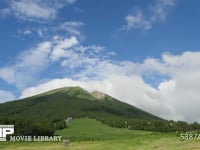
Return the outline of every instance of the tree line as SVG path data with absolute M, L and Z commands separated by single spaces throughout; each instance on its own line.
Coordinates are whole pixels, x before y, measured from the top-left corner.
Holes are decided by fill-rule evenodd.
M 116 120 L 108 119 L 101 119 L 100 121 L 113 127 L 123 128 L 127 128 L 131 130 L 143 130 L 147 131 L 164 132 L 179 132 L 196 131 L 200 131 L 200 124 L 197 122 L 190 123 L 183 121 L 177 121 L 169 120 L 171 121 L 163 120 L 148 120 L 130 119 L 114 119 Z
M 190 123 L 183 121 L 177 121 L 169 120 L 171 121 L 163 120 L 146 120 L 134 119 L 117 117 L 109 116 L 104 117 L 106 116 L 97 117 L 93 116 L 92 118 L 102 122 L 103 123 L 107 124 L 113 127 L 122 128 L 127 128 L 131 130 L 143 130 L 147 131 L 166 132 L 177 132 L 200 131 L 200 125 L 198 122 Z M 40 136 L 50 136 L 54 135 L 56 130 L 58 130 L 63 129 L 68 127 L 67 124 L 66 119 L 57 119 L 46 121 L 39 121 L 27 120 L 16 118 L 0 118 L 0 124 L 11 124 L 15 125 L 15 135 L 19 135 Z

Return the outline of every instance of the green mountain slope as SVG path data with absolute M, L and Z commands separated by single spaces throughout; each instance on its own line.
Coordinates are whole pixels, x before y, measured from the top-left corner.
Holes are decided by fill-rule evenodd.
M 124 118 L 150 120 L 161 119 L 144 111 L 135 107 L 119 101 L 105 94 L 95 91 L 97 92 L 90 93 L 83 89 L 79 87 L 68 87 L 54 90 L 35 96 L 27 98 L 20 100 L 0 104 L 0 117 L 17 118 L 21 118 L 30 120 L 40 120 L 44 121 L 51 120 L 59 120 L 64 119 L 68 117 L 73 117 L 77 118 L 80 117 L 84 117 L 95 118 L 99 120 L 105 120 L 109 118 L 116 119 Z
M 80 118 L 78 119 L 74 119 L 68 124 L 68 128 L 60 130 L 57 130 L 56 133 L 57 135 L 61 135 L 63 138 L 68 139 L 71 141 L 78 140 L 82 141 L 97 140 L 101 140 L 126 139 L 130 139 L 135 138 L 142 135 L 147 136 L 153 134 L 153 132 L 148 131 L 144 131 L 130 130 L 126 128 L 122 129 L 116 128 L 111 127 L 98 121 L 94 119 L 86 118 Z

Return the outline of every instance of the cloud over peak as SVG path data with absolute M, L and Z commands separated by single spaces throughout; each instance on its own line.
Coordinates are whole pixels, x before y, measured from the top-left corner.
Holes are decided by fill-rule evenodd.
M 181 120 L 194 121 L 200 121 L 198 115 L 200 112 L 198 106 L 200 105 L 199 98 L 199 91 L 200 87 L 197 81 L 200 80 L 200 72 L 199 68 L 200 66 L 199 61 L 195 61 L 200 58 L 200 52 L 195 52 L 188 51 L 179 55 L 163 54 L 163 57 L 160 59 L 150 58 L 145 59 L 142 63 L 132 62 L 130 61 L 114 62 L 110 60 L 97 60 L 93 61 L 94 65 L 89 66 L 84 69 L 76 73 L 81 76 L 75 79 L 66 77 L 58 79 L 60 78 L 50 80 L 45 83 L 35 86 L 27 88 L 23 91 L 21 97 L 25 97 L 30 96 L 56 88 L 70 86 L 80 86 L 90 91 L 96 90 L 101 91 L 117 98 L 127 103 L 134 105 L 154 114 L 167 119 Z M 143 78 L 143 74 L 147 74 L 152 71 L 161 74 L 170 76 L 170 78 L 167 78 L 160 81 L 157 88 L 152 87 L 151 83 L 145 82 Z M 83 76 L 88 77 L 83 80 Z M 192 67 L 194 69 L 189 69 Z

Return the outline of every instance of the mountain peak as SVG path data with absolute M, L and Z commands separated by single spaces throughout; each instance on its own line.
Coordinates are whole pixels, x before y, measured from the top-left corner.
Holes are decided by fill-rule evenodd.
M 15 101 L 2 104 L 0 104 L 0 115 L 5 116 L 20 118 L 32 119 L 39 120 L 43 120 L 47 119 L 49 120 L 62 119 L 68 117 L 80 117 L 87 116 L 93 118 L 102 118 L 102 116 L 106 118 L 114 117 L 115 118 L 125 118 L 148 119 L 159 119 L 159 118 L 128 104 L 121 102 L 118 100 L 98 91 L 95 91 L 91 93 L 87 91 L 80 87 L 76 86 L 77 87 L 66 87 L 57 89 L 38 95 L 20 100 Z M 105 117 L 108 115 L 110 117 Z
M 98 91 L 94 91 L 90 94 L 93 94 L 91 95 L 98 99 L 102 100 L 103 99 L 106 97 L 106 94 L 103 93 Z
M 87 99 L 90 100 L 94 100 L 94 97 L 90 94 L 92 93 L 90 93 L 86 90 L 78 86 L 74 86 L 76 87 L 70 87 L 67 93 L 67 94 L 71 96 L 75 96 L 81 98 Z

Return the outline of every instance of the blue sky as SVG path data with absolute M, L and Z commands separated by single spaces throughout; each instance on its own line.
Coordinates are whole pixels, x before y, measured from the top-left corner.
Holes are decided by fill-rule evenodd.
M 200 76 L 200 55 L 199 46 L 200 32 L 199 28 L 200 24 L 199 1 L 177 0 L 109 0 L 110 1 L 103 0 L 99 1 L 95 0 L 34 0 L 30 1 L 26 0 L 2 0 L 0 3 L 0 46 L 1 50 L 0 61 L 0 102 L 27 97 L 56 88 L 67 86 L 80 86 L 90 91 L 97 90 L 107 93 L 123 101 L 141 108 L 167 119 L 194 121 L 200 121 L 198 114 L 199 110 L 196 104 L 200 104 L 199 97 L 199 91 L 200 87 L 197 82 Z

